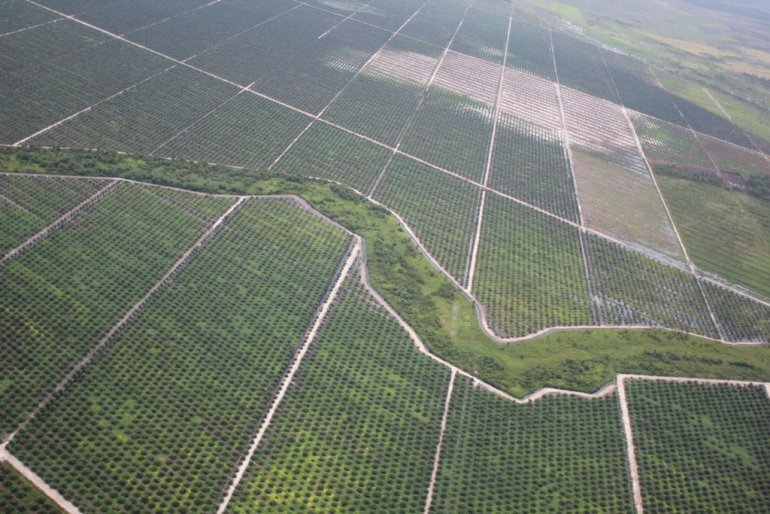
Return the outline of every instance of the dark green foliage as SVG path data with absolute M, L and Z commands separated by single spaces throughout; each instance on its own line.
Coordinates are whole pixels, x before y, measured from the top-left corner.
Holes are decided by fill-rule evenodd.
M 520 119 L 501 113 L 498 123 L 493 157 L 489 180 L 490 187 L 513 196 L 568 219 L 578 221 L 578 208 L 574 185 L 561 138 L 558 132 L 546 129 Z
M 619 101 L 616 92 L 598 49 L 594 44 L 559 32 L 553 32 L 553 42 L 559 79 L 561 83 L 597 97 L 615 102 Z
M 591 235 L 587 238 L 592 264 L 592 277 L 598 304 L 606 323 L 616 325 L 647 325 L 678 329 L 715 338 L 719 337 L 696 279 L 686 270 L 669 266 L 644 255 L 631 251 L 604 239 Z
M 520 68 L 555 82 L 555 75 L 553 58 L 549 33 L 547 29 L 513 20 L 508 47 L 507 67 Z
M 487 310 L 489 325 L 501 336 L 524 336 L 552 326 L 586 325 L 592 324 L 591 304 L 577 229 L 493 194 L 487 194 L 474 291 Z
M 633 511 L 629 479 L 626 470 L 622 430 L 617 399 L 613 396 L 592 400 L 573 398 L 544 398 L 531 404 L 519 405 L 473 387 L 467 379 L 461 377 L 455 385 L 443 448 L 432 512 L 465 514 L 476 513 L 544 512 L 575 513 L 592 512 L 614 514 Z
M 91 196 L 99 189 L 107 185 L 107 181 L 76 179 L 60 179 L 29 177 L 20 177 L 12 176 L 0 176 L 0 236 L 0 256 L 21 243 Z
M 465 280 L 468 263 L 468 256 L 475 232 L 480 191 L 471 185 L 398 155 L 392 162 L 375 193 L 376 199 L 387 205 L 403 216 L 432 255 L 461 283 Z
M 482 180 L 492 132 L 493 119 L 493 109 L 482 102 L 476 102 L 464 96 L 452 93 L 434 86 L 430 90 L 413 123 L 407 132 L 401 148 L 403 151 L 476 181 Z
M 0 267 L 0 345 L 4 357 L 2 367 L 0 434 L 9 434 L 43 397 L 98 341 L 105 332 L 161 278 L 202 233 L 209 221 L 189 214 L 188 210 L 134 186 L 122 185 L 90 206 L 72 221 L 49 235 L 30 250 Z M 221 212 L 230 204 L 229 200 L 211 200 Z M 207 202 L 204 197 L 195 197 L 193 201 Z
M 276 164 L 272 170 L 298 177 L 316 177 L 336 181 L 363 193 L 381 170 L 391 151 L 336 128 L 320 122 L 315 122 Z
M 8 463 L 0 463 L 0 512 L 11 514 L 59 514 L 63 511 L 54 503 L 18 473 Z
M 770 467 L 770 402 L 764 387 L 738 387 L 722 385 L 687 384 L 659 382 L 631 381 L 626 385 L 643 496 L 645 512 L 655 513 L 672 512 L 720 512 L 763 513 L 767 511 L 770 488 L 767 472 Z
M 379 309 L 352 271 L 339 298 L 304 361 L 231 502 L 228 512 L 244 513 L 283 512 L 311 510 L 315 512 L 422 512 L 439 432 L 449 370 L 419 354 L 406 334 L 395 321 Z
M 350 240 L 348 235 L 284 199 L 255 199 L 248 202 L 193 258 L 190 262 L 96 358 L 56 402 L 39 414 L 13 441 L 12 452 L 39 473 L 49 483 L 86 512 L 212 512 L 249 445 L 283 373 L 307 329 Z

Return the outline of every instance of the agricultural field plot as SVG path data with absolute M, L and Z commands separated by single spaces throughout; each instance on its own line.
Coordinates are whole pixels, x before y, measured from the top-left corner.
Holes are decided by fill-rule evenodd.
M 453 52 L 449 52 L 443 61 L 436 75 L 434 83 L 436 87 L 441 88 L 456 94 L 461 95 L 478 102 L 482 102 L 492 109 L 495 105 L 498 93 L 501 71 L 500 66 L 481 59 Z
M 414 113 L 425 90 L 425 86 L 438 62 L 439 50 L 423 43 L 396 36 L 383 50 L 345 90 L 333 103 L 323 117 L 356 132 L 390 145 L 397 144 L 400 134 Z
M 400 34 L 407 37 L 415 38 L 440 48 L 446 48 L 467 10 L 467 2 L 463 0 L 430 0 L 419 12 L 403 29 Z
M 183 66 L 175 66 L 125 93 L 105 102 L 82 114 L 30 140 L 30 144 L 52 147 L 90 148 L 146 154 L 151 153 L 161 145 L 237 94 L 240 89 Z
M 0 97 L 0 143 L 12 144 L 36 132 L 157 73 L 170 66 L 167 60 L 118 40 L 111 40 L 101 44 L 84 48 L 80 51 L 53 60 L 38 67 L 26 68 L 4 77 L 4 82 Z
M 98 32 L 68 20 L 61 20 L 0 38 L 0 71 L 3 75 L 18 73 L 26 68 L 39 67 L 73 53 L 85 47 L 95 45 L 106 40 L 106 36 Z
M 534 512 L 599 512 L 628 513 L 634 512 L 625 460 L 623 435 L 617 398 L 613 396 L 596 399 L 549 397 L 527 404 L 519 405 L 476 388 L 465 377 L 457 379 L 452 397 L 436 487 L 431 512 L 442 513 Z
M 460 180 L 442 173 L 422 164 L 401 156 L 396 156 L 392 162 L 374 193 L 374 197 L 403 216 L 408 224 L 430 252 L 446 270 L 460 282 L 464 282 L 468 264 L 469 251 L 474 236 L 480 191 L 475 187 Z
M 644 152 L 650 162 L 654 165 L 672 165 L 696 174 L 709 175 L 716 178 L 716 173 L 707 153 L 704 151 L 698 136 L 688 128 L 653 118 L 630 110 L 629 115 L 638 135 Z
M 45 0 L 41 3 L 68 14 L 77 14 L 78 18 L 104 29 L 117 34 L 123 34 L 163 20 L 170 17 L 182 14 L 190 10 L 201 7 L 211 0 L 165 0 L 161 2 L 154 0 L 133 0 L 129 2 L 120 0 L 109 0 L 97 2 L 90 0 L 85 1 L 77 0 L 71 1 Z
M 432 86 L 405 136 L 400 149 L 410 154 L 476 181 L 482 181 L 493 128 L 493 109 L 486 104 L 435 86 Z
M 350 15 L 360 9 L 367 4 L 370 0 L 309 0 L 302 2 L 312 6 L 346 16 Z
M 59 514 L 63 512 L 57 505 L 5 462 L 0 462 L 0 512 L 19 514 Z
M 488 194 L 481 232 L 474 292 L 485 309 L 488 322 L 495 333 L 503 337 L 521 337 L 555 326 L 583 326 L 594 324 L 578 229 L 493 194 Z
M 559 32 L 553 32 L 552 36 L 555 55 L 556 67 L 560 83 L 571 87 L 595 97 L 614 102 L 619 101 L 612 81 L 603 62 L 597 46 L 592 43 L 583 41 Z
M 296 348 L 301 342 L 348 246 L 350 236 L 290 201 L 278 199 L 252 199 L 242 206 L 173 279 L 98 355 L 76 382 L 14 438 L 8 449 L 72 502 L 86 510 L 102 512 L 214 512 L 253 437 L 266 408 Z
M 727 340 L 766 343 L 770 342 L 770 306 L 761 303 L 735 293 L 725 288 L 703 280 L 704 291 L 709 302 L 712 306 L 716 318 Z
M 7 175 L 0 175 L 0 248 L 0 257 L 13 248 L 21 244 L 27 239 L 50 224 L 107 185 L 107 181 L 82 179 L 58 179 L 26 177 Z
M 391 152 L 384 148 L 354 136 L 339 129 L 317 121 L 312 125 L 277 163 L 272 169 L 286 174 L 307 177 L 316 177 L 339 182 L 360 192 L 365 192 L 382 168 Z
M 572 156 L 572 164 L 575 177 L 578 200 L 580 204 L 586 226 L 624 242 L 647 254 L 664 260 L 673 258 L 684 263 L 684 256 L 657 190 L 650 176 L 631 172 L 592 154 L 573 149 Z
M 226 512 L 239 513 L 285 512 L 307 510 L 319 512 L 422 512 L 438 440 L 449 374 L 447 369 L 419 354 L 409 338 L 396 321 L 383 312 L 354 276 L 349 276 L 338 298 L 278 410 Z
M 514 20 L 512 22 L 508 45 L 508 54 L 505 65 L 510 68 L 526 71 L 547 80 L 555 82 L 556 78 L 549 30 L 544 28 Z
M 723 140 L 731 142 L 749 149 L 753 149 L 754 147 L 743 130 L 738 127 L 728 119 L 703 108 L 691 101 L 677 96 L 672 96 L 674 102 L 681 112 L 687 123 L 690 127 L 699 132 L 704 133 Z
M 3 0 L 0 4 L 0 8 L 2 8 L 3 15 L 0 19 L 0 36 L 13 32 L 37 25 L 49 22 L 56 19 L 56 15 L 48 11 L 23 0 Z
M 339 22 L 339 16 L 301 5 L 295 9 L 253 30 L 249 30 L 206 51 L 189 60 L 191 65 L 201 68 L 239 84 L 246 86 L 262 76 L 267 76 L 283 67 L 292 67 L 296 57 L 318 43 L 318 37 Z
M 492 62 L 498 65 L 503 65 L 506 41 L 508 34 L 508 21 L 507 17 L 485 11 L 479 8 L 471 8 L 468 12 L 459 31 L 451 46 L 451 50 Z
M 201 53 L 222 42 L 271 18 L 298 5 L 291 0 L 272 0 L 256 3 L 250 0 L 225 0 L 202 8 L 190 11 L 162 22 L 131 33 L 128 39 L 181 60 Z
M 596 236 L 589 236 L 587 240 L 591 259 L 591 271 L 595 300 L 605 322 L 611 325 L 639 325 L 670 328 L 718 339 L 719 334 L 710 316 L 708 306 L 694 276 L 684 270 L 666 265 Z
M 156 154 L 171 157 L 177 157 L 221 164 L 247 167 L 257 169 L 270 165 L 288 146 L 309 122 L 310 118 L 245 91 L 211 115 L 201 120 L 178 137 L 158 150 Z
M 0 268 L 0 294 L 3 316 L 0 322 L 0 349 L 4 356 L 2 389 L 0 393 L 0 434 L 8 434 L 42 398 L 100 339 L 171 267 L 196 240 L 209 223 L 189 214 L 187 210 L 135 186 L 122 184 L 90 205 L 70 222 L 51 233 L 36 245 Z M 187 202 L 213 202 L 222 213 L 231 201 L 189 195 Z
M 663 194 L 671 210 L 672 216 L 692 260 L 703 271 L 714 274 L 770 299 L 770 203 L 735 190 L 731 191 L 722 187 L 680 177 L 668 176 L 659 169 L 656 174 Z
M 645 512 L 727 512 L 766 513 L 770 486 L 766 471 L 770 466 L 770 432 L 767 421 L 770 416 L 770 401 L 764 387 L 631 380 L 626 382 L 629 407 Z
M 390 35 L 388 32 L 352 21 L 346 21 L 319 39 L 315 39 L 301 51 L 291 56 L 290 61 L 277 61 L 253 78 L 255 90 L 308 112 L 318 113 L 335 97 L 365 64 L 374 53 L 386 42 Z
M 712 158 L 721 170 L 726 170 L 738 173 L 746 178 L 758 175 L 770 176 L 770 161 L 763 155 L 755 151 L 718 139 L 705 135 L 701 135 L 700 139 L 708 153 Z
M 500 104 L 500 111 L 555 131 L 562 131 L 561 116 L 556 87 L 553 83 L 531 74 L 514 69 L 506 69 L 504 73 Z
M 578 208 L 574 185 L 560 132 L 554 131 L 504 113 L 500 112 L 489 178 L 489 187 L 516 197 L 572 221 L 578 222 Z
M 353 19 L 361 21 L 388 30 L 395 31 L 424 3 L 423 0 L 374 0 L 354 15 Z
M 649 70 L 645 63 L 637 59 L 613 51 L 599 50 L 606 61 L 608 72 L 617 91 L 621 102 L 626 107 L 655 118 L 682 126 L 687 125 L 677 109 L 670 94 L 658 85 L 656 78 Z
M 622 110 L 618 105 L 570 88 L 561 88 L 564 110 L 565 123 L 571 144 L 583 151 L 595 154 L 602 159 L 613 163 L 631 172 L 649 176 L 649 172 L 637 144 L 634 132 Z

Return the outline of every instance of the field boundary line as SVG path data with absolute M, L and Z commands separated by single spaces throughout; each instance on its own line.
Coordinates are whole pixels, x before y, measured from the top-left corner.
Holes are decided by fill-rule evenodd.
M 584 270 L 586 277 L 588 292 L 591 303 L 593 317 L 599 326 L 605 325 L 602 307 L 597 292 L 596 280 L 593 274 L 593 256 L 590 252 L 590 248 L 586 233 L 586 227 L 580 199 L 577 180 L 574 168 L 574 158 L 571 140 L 568 130 L 559 74 L 556 57 L 555 47 L 551 30 L 549 29 L 549 36 L 550 48 L 555 77 L 554 83 L 559 111 L 562 136 L 564 141 L 563 148 L 564 154 L 572 180 L 577 208 L 579 231 L 579 238 L 583 260 Z
M 500 344 L 518 343 L 534 339 L 553 332 L 587 329 L 602 329 L 659 330 L 690 335 L 709 340 L 735 346 L 760 345 L 767 343 L 753 341 L 723 341 L 706 335 L 655 325 L 590 325 L 556 326 L 546 328 L 525 336 L 504 338 L 494 333 L 487 323 L 485 311 L 480 302 L 445 269 L 427 249 L 402 216 L 397 212 L 375 199 L 369 198 L 362 192 L 346 184 L 323 177 L 307 177 L 311 179 L 335 184 L 349 189 L 373 204 L 387 210 L 399 223 L 402 228 L 410 237 L 429 262 L 458 288 L 476 307 L 481 327 L 490 339 Z M 149 185 L 155 187 L 203 196 L 238 199 L 242 195 L 228 194 L 208 193 L 118 177 L 98 176 L 88 176 L 0 171 L 0 176 L 14 176 L 68 178 L 79 178 L 95 180 L 110 180 L 145 186 Z M 755 296 L 749 292 L 703 274 L 702 279 L 710 284 L 739 295 L 749 300 L 770 308 L 770 302 Z M 612 242 L 631 252 L 641 253 L 630 245 L 599 232 L 586 228 L 585 232 Z M 649 257 L 662 264 L 692 275 L 690 269 L 673 266 L 667 262 Z M 344 227 L 324 216 L 328 221 L 349 233 Z M 509 196 L 494 190 L 486 190 L 504 197 Z M 266 195 L 253 195 L 250 198 L 260 198 Z M 292 197 L 297 195 L 267 195 Z M 244 169 L 239 167 L 227 166 L 236 169 Z M 315 211 L 314 207 L 308 206 L 311 210 Z
M 0 39 L 40 27 L 58 22 L 63 20 L 65 18 L 60 16 L 61 17 L 41 23 L 4 33 L 0 34 Z
M 133 34 L 152 27 L 161 24 L 165 22 L 185 15 L 221 2 L 223 0 L 212 0 L 210 2 L 188 9 L 176 13 L 159 20 L 154 21 L 142 26 L 120 34 L 122 36 Z
M 770 162 L 770 157 L 763 151 L 760 148 L 756 143 L 747 130 L 744 130 L 735 123 L 731 115 L 726 111 L 722 105 L 712 94 L 705 86 L 701 86 L 703 90 L 711 100 L 719 109 L 725 116 L 736 128 L 744 133 L 759 154 L 760 153 L 764 158 L 764 159 Z
M 598 52 L 602 60 L 605 69 L 610 79 L 610 83 L 619 100 L 619 105 L 635 143 L 637 150 L 643 161 L 656 190 L 669 222 L 696 283 L 700 291 L 709 315 L 720 341 L 724 342 L 726 338 L 705 291 L 700 280 L 697 270 L 689 254 L 672 215 L 666 200 L 659 185 L 652 166 L 645 152 L 637 131 L 632 121 L 628 111 L 623 101 L 616 83 L 609 70 L 609 68 L 601 48 L 596 46 Z
M 436 448 L 433 467 L 429 484 L 424 510 L 424 514 L 429 514 L 431 507 L 435 486 L 437 481 L 443 444 L 445 435 L 452 397 L 457 371 L 452 369 L 450 375 L 450 379 L 446 395 L 444 410 L 440 426 L 439 439 Z
M 631 481 L 632 487 L 632 492 L 634 504 L 637 514 L 643 514 L 644 511 L 639 472 L 634 443 L 633 433 L 625 386 L 625 378 L 622 374 L 616 377 L 618 397 L 625 440 L 626 460 Z
M 10 205 L 14 208 L 23 212 L 27 214 L 37 218 L 38 216 L 34 214 L 27 209 L 16 202 L 12 199 L 5 195 L 0 192 L 0 200 L 4 201 Z
M 319 112 L 288 145 L 266 169 L 270 170 L 285 156 L 296 143 L 312 126 L 317 121 L 322 121 L 321 118 L 326 112 L 347 89 L 360 75 L 381 53 L 385 48 L 400 32 L 427 4 L 429 0 L 426 0 L 411 16 L 404 21 L 400 27 L 394 32 L 390 36 L 367 60 L 345 84 Z M 350 18 L 346 18 L 337 25 L 328 31 L 328 32 Z M 323 35 L 318 37 L 319 40 Z M 367 6 L 373 2 L 370 2 Z
M 229 103 L 246 91 L 253 83 L 243 89 L 241 89 L 192 122 L 183 127 L 181 130 L 177 130 L 172 136 L 166 139 L 154 148 L 149 154 L 151 156 L 156 154 L 160 150 L 183 135 L 203 121 L 223 108 Z
M 133 84 L 94 103 L 66 117 L 55 122 L 12 144 L 13 147 L 18 147 L 39 136 L 57 127 L 74 119 L 83 114 L 89 112 L 100 105 L 120 96 L 153 79 L 175 68 L 178 64 L 174 64 Z
M 0 462 L 7 462 L 15 471 L 21 475 L 45 496 L 52 501 L 65 512 L 68 514 L 81 514 L 80 510 L 55 489 L 50 486 L 38 475 L 13 455 L 2 445 L 0 448 Z
M 371 199 L 380 183 L 386 173 L 396 154 L 400 153 L 400 147 L 405 137 L 415 120 L 425 100 L 443 62 L 456 36 L 459 32 L 468 13 L 476 0 L 472 0 L 466 7 L 462 17 L 446 46 L 444 47 L 440 56 L 429 78 L 424 87 L 417 104 L 414 110 L 399 131 L 393 147 L 389 148 L 392 152 L 386 161 L 378 174 L 373 180 L 366 192 L 366 196 Z
M 509 45 L 510 34 L 512 25 L 512 17 L 509 15 L 508 20 L 506 38 L 504 47 L 503 60 L 498 79 L 498 85 L 494 108 L 491 138 L 484 167 L 484 171 L 481 183 L 483 187 L 488 187 L 490 173 L 494 157 L 494 148 L 500 115 L 500 109 L 502 98 Z M 472 292 L 475 275 L 483 221 L 486 198 L 486 191 L 482 190 L 480 196 L 476 218 L 476 228 L 470 252 L 468 267 L 464 282 L 467 284 L 468 291 Z
M 82 369 L 86 367 L 97 353 L 125 326 L 133 320 L 153 297 L 172 282 L 178 273 L 188 265 L 198 251 L 210 241 L 234 213 L 238 211 L 250 197 L 238 197 L 228 209 L 206 228 L 198 239 L 180 256 L 166 273 L 149 289 L 145 295 L 126 312 L 87 352 L 57 383 L 32 410 L 14 432 L 6 439 L 6 443 L 12 441 L 16 434 L 30 423 L 36 415 L 60 394 Z
M 341 20 L 336 24 L 322 34 L 317 37 L 318 40 L 322 39 L 344 23 L 352 18 L 357 14 L 363 9 L 367 7 L 377 0 L 370 0 L 369 2 L 361 6 L 357 9 Z M 384 31 L 391 32 L 383 28 Z
M 8 251 L 5 255 L 0 258 L 0 268 L 2 268 L 5 264 L 19 255 L 33 247 L 51 233 L 74 218 L 82 211 L 89 206 L 98 201 L 117 187 L 120 182 L 116 180 L 112 180 L 84 200 L 39 231 L 27 239 L 20 245 Z
M 217 510 L 217 514 L 223 514 L 230 502 L 234 493 L 248 468 L 255 453 L 274 416 L 289 388 L 297 371 L 314 340 L 336 298 L 339 291 L 351 268 L 358 257 L 361 250 L 361 240 L 360 236 L 354 236 L 347 252 L 343 255 L 342 268 L 338 271 L 335 282 L 315 314 L 310 328 L 304 337 L 304 341 L 293 356 L 287 371 L 281 379 L 271 405 L 264 417 L 258 430 L 225 495 Z

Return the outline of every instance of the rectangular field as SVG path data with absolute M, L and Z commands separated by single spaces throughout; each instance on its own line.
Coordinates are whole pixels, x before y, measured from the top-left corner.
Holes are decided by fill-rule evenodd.
M 214 113 L 201 120 L 178 137 L 161 148 L 155 154 L 164 156 L 184 158 L 199 161 L 257 169 L 268 166 L 280 155 L 311 120 L 311 118 L 248 92 L 244 92 L 231 100 Z
M 728 190 L 723 187 L 686 179 L 666 176 L 658 173 L 658 182 L 690 256 L 697 266 L 706 272 L 713 273 L 770 299 L 770 205 L 766 202 L 736 190 Z
M 304 337 L 349 242 L 349 236 L 287 200 L 253 199 L 241 208 L 146 307 L 97 356 L 94 362 L 66 391 L 13 440 L 12 452 L 80 508 L 105 512 L 214 512 L 250 443 L 283 373 Z
M 554 397 L 540 399 L 531 404 L 519 405 L 476 388 L 466 378 L 458 378 L 452 398 L 435 493 L 431 512 L 487 513 L 492 512 L 597 512 L 634 513 L 624 454 L 623 436 L 617 399 L 613 396 L 597 399 Z
M 56 127 L 30 140 L 31 144 L 51 147 L 90 148 L 148 154 L 164 143 L 237 94 L 239 90 L 235 87 L 183 66 L 176 66 L 124 93 L 95 107 L 91 110 Z
M 489 178 L 489 186 L 495 189 L 511 195 L 572 221 L 578 222 L 578 205 L 571 173 L 560 131 L 551 130 L 500 112 Z
M 250 0 L 224 0 L 203 8 L 194 10 L 130 34 L 131 40 L 180 60 L 205 52 L 243 31 L 249 30 L 272 17 L 298 5 L 290 0 L 271 0 L 255 3 Z
M 0 350 L 4 356 L 2 387 L 0 391 L 0 434 L 10 433 L 38 402 L 99 340 L 171 267 L 201 234 L 210 221 L 191 216 L 187 210 L 135 186 L 121 185 L 90 206 L 71 222 L 50 234 L 34 247 L 0 268 L 0 294 L 3 316 L 0 320 Z M 222 213 L 229 205 L 229 200 L 207 200 L 191 195 L 187 199 L 193 203 L 211 201 Z
M 766 513 L 770 484 L 766 471 L 770 465 L 770 429 L 766 421 L 770 418 L 770 403 L 765 387 L 683 383 L 631 380 L 626 385 L 645 512 L 721 512 Z
M 505 337 L 525 336 L 548 327 L 593 324 L 591 303 L 581 249 L 578 229 L 494 194 L 487 194 L 479 249 L 474 292 L 485 308 L 489 325 L 499 335 Z
M 157 73 L 170 65 L 167 60 L 118 40 L 110 40 L 100 44 L 87 46 L 78 51 L 54 59 L 39 66 L 24 68 L 4 77 L 3 87 L 0 91 L 0 143 L 12 144 L 36 132 Z
M 276 164 L 272 169 L 286 174 L 307 177 L 316 177 L 336 181 L 353 188 L 360 192 L 365 192 L 384 165 L 391 151 L 336 128 L 320 122 L 315 122 Z
M 715 338 L 719 336 L 695 277 L 687 271 L 670 266 L 596 236 L 588 237 L 592 265 L 591 269 L 597 303 L 607 324 L 616 325 L 639 325 L 656 326 L 681 330 Z
M 345 90 L 334 102 L 324 114 L 324 118 L 364 135 L 386 144 L 395 145 L 408 121 L 414 113 L 425 90 L 426 85 L 438 61 L 439 51 L 423 43 L 400 37 L 396 37 L 385 46 L 383 50 Z

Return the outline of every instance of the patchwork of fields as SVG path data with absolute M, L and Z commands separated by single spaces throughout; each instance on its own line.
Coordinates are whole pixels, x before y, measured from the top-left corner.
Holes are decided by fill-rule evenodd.
M 770 177 L 770 161 L 735 126 L 665 91 L 645 64 L 548 28 L 527 23 L 517 10 L 501 0 L 413 0 L 335 3 L 276 0 L 255 3 L 242 0 L 179 1 L 159 6 L 144 2 L 129 14 L 123 2 L 8 1 L 8 26 L 0 37 L 0 69 L 8 76 L 0 93 L 0 144 L 90 148 L 192 160 L 336 181 L 374 199 L 400 214 L 442 269 L 478 303 L 492 335 L 509 341 L 552 328 L 576 326 L 659 326 L 737 343 L 765 340 L 765 330 L 736 321 L 721 305 L 759 301 L 759 311 L 768 308 L 770 276 L 766 203 L 744 194 L 747 186 Z M 638 273 L 603 275 L 595 269 L 589 238 L 600 238 L 644 256 L 626 256 L 669 274 L 692 273 L 702 294 L 695 302 L 712 321 L 674 322 L 615 297 L 610 305 L 603 289 L 625 289 Z M 495 226 L 498 210 L 523 210 L 516 220 L 533 220 L 527 245 L 545 254 L 557 233 L 576 231 L 579 251 L 568 259 L 575 265 L 559 271 L 566 279 L 557 295 L 551 279 L 521 281 L 529 273 L 543 278 L 555 272 L 537 253 L 514 259 L 503 246 L 496 250 L 493 233 L 516 225 Z M 730 215 L 747 218 L 735 245 L 721 245 L 710 229 Z M 692 181 L 721 181 L 720 199 L 700 212 Z M 681 186 L 670 182 L 665 169 L 672 166 L 682 170 Z M 496 297 L 527 285 L 524 300 Z M 11 216 L 23 218 L 6 200 L 0 205 Z M 34 226 L 33 220 L 19 219 L 12 230 Z M 710 299 L 705 289 L 716 288 L 720 301 Z M 646 303 L 664 302 L 664 289 Z M 679 311 L 671 316 L 680 320 L 693 316 Z M 510 243 L 522 249 L 519 233 Z M 554 221 L 541 224 L 538 213 Z
M 118 179 L 19 175 L 0 169 L 0 509 L 12 512 L 444 512 L 655 512 L 708 510 L 765 512 L 768 494 L 770 385 L 758 382 L 713 382 L 624 375 L 596 395 L 549 389 L 520 401 L 434 355 L 368 283 L 364 241 L 294 196 L 212 195 Z M 393 212 L 425 256 L 474 306 L 485 338 L 510 345 L 559 330 L 657 328 L 735 345 L 770 344 L 770 159 L 752 137 L 724 118 L 666 90 L 647 64 L 533 20 L 504 0 L 0 0 L 0 145 L 91 149 L 223 165 L 243 173 L 321 179 Z
M 292 196 L 215 196 L 117 179 L 66 178 L 5 174 L 2 188 L 21 210 L 57 218 L 37 238 L 19 233 L 0 265 L 3 377 L 0 406 L 4 442 L 0 446 L 0 503 L 10 512 L 201 512 L 284 512 L 311 508 L 326 512 L 393 512 L 586 511 L 633 512 L 635 502 L 654 512 L 674 506 L 715 505 L 738 494 L 741 512 L 760 512 L 770 484 L 766 479 L 770 384 L 627 376 L 593 394 L 546 388 L 520 401 L 430 354 L 416 335 L 370 286 L 362 240 Z M 692 283 L 679 319 L 644 296 L 623 298 L 628 310 L 605 310 L 605 317 L 644 312 L 670 325 L 704 322 Z M 601 273 L 624 273 L 620 258 L 646 259 L 593 236 L 587 240 Z M 496 247 L 506 243 L 504 220 L 537 213 L 502 198 L 490 197 L 490 215 Z M 563 260 L 581 255 L 578 230 L 573 227 L 552 236 Z M 664 265 L 650 260 L 644 280 L 661 289 L 692 276 L 672 277 Z M 703 474 L 717 492 L 706 496 L 661 474 Z M 702 459 L 719 459 L 722 475 L 709 476 Z M 588 293 L 570 312 L 592 316 Z M 621 298 L 631 293 L 599 283 L 602 293 Z M 648 427 L 669 422 L 672 437 Z M 545 215 L 532 229 L 557 222 Z M 569 278 L 569 265 L 554 263 Z M 657 456 L 670 454 L 663 469 Z M 564 281 L 553 275 L 553 289 Z

